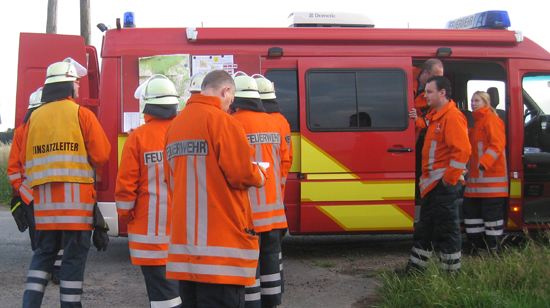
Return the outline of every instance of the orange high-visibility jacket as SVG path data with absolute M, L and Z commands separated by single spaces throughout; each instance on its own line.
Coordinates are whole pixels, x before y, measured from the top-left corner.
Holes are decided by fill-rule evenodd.
M 145 115 L 146 124 L 138 128 L 130 134 L 124 145 L 117 177 L 115 196 L 116 205 L 120 218 L 128 224 L 128 233 L 130 254 L 133 265 L 166 265 L 168 250 L 172 209 L 168 188 L 164 180 L 164 174 L 163 153 L 166 130 L 173 117 L 166 119 Z
M 471 147 L 468 139 L 467 124 L 465 116 L 456 107 L 454 101 L 451 101 L 434 114 L 431 121 L 426 134 L 424 146 L 422 152 L 422 175 L 419 184 L 422 198 L 428 192 L 436 186 L 439 180 L 443 179 L 454 186 L 459 180 L 463 181 L 463 174 L 471 152 Z
M 268 179 L 265 186 L 260 188 L 252 187 L 249 190 L 250 201 L 254 219 L 254 231 L 258 233 L 270 231 L 274 229 L 282 229 L 287 227 L 286 215 L 284 210 L 282 186 L 281 178 L 283 173 L 282 168 L 283 162 L 288 169 L 289 160 L 286 140 L 282 136 L 281 131 L 275 119 L 264 112 L 258 112 L 241 109 L 233 115 L 242 125 L 247 136 L 249 143 L 255 148 L 255 152 L 252 158 L 253 161 L 270 163 L 270 167 L 266 169 Z
M 34 200 L 33 192 L 28 183 L 26 179 L 24 171 L 24 167 L 20 160 L 20 156 L 23 136 L 25 125 L 24 123 L 15 130 L 9 155 L 7 172 L 9 179 L 10 183 L 14 189 L 20 196 L 23 201 L 28 204 Z
M 56 166 L 68 166 L 64 172 L 71 176 L 72 166 L 78 173 L 88 168 L 82 166 L 85 162 L 76 162 L 57 165 L 54 157 L 68 153 L 72 155 L 72 151 L 83 146 L 86 150 L 86 162 L 97 169 L 108 160 L 111 147 L 105 134 L 95 115 L 88 109 L 79 107 L 72 98 L 68 97 L 58 101 L 44 104 L 32 114 L 25 128 L 22 145 L 22 149 L 20 158 L 28 171 L 30 162 L 40 164 L 44 161 L 34 161 L 27 153 L 38 151 L 36 147 L 40 147 L 41 158 L 46 162 L 43 174 L 49 175 L 56 174 Z M 34 201 L 34 213 L 37 230 L 93 230 L 93 209 L 96 193 L 92 183 L 58 182 L 47 182 L 33 187 Z M 83 145 L 73 143 L 79 139 L 74 129 L 81 135 Z M 83 181 L 93 181 L 93 177 Z M 57 125 L 64 121 L 63 125 Z M 72 131 L 67 131 L 69 127 Z
M 286 118 L 282 114 L 278 112 L 268 114 L 273 117 L 276 121 L 287 144 L 288 154 L 289 159 L 288 163 L 285 161 L 281 161 L 281 168 L 282 172 L 281 179 L 283 195 L 284 197 L 284 191 L 286 183 L 287 176 L 292 165 L 293 159 L 293 148 L 291 136 L 291 129 L 289 124 Z
M 195 94 L 189 100 L 186 106 L 170 124 L 166 133 L 165 174 L 173 204 L 172 229 L 166 272 L 166 278 L 218 284 L 254 285 L 259 251 L 258 237 L 253 235 L 254 223 L 247 189 L 252 186 L 262 186 L 265 180 L 258 166 L 253 164 L 251 160 L 254 150 L 249 144 L 241 124 L 233 117 L 221 110 L 221 100 L 217 97 Z
M 508 197 L 509 187 L 506 164 L 505 145 L 506 147 L 505 127 L 503 121 L 487 107 L 485 106 L 472 113 L 476 122 L 473 130 L 470 134 L 470 140 L 472 151 L 470 162 L 470 168 L 468 180 L 465 191 L 464 196 L 473 198 L 478 197 Z M 483 165 L 486 170 L 480 170 L 478 165 Z

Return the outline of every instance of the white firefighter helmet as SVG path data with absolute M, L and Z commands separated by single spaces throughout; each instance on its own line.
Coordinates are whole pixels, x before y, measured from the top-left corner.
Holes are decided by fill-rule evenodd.
M 260 95 L 258 91 L 258 87 L 256 81 L 245 73 L 241 71 L 234 73 L 233 77 L 235 84 L 236 90 L 235 97 L 248 98 L 260 98 Z
M 175 87 L 171 80 L 165 76 L 160 74 L 153 75 L 137 88 L 134 95 L 135 98 L 142 100 L 147 104 L 156 105 L 170 105 L 177 104 L 180 102 L 178 100 L 179 96 Z
M 45 84 L 70 81 L 74 81 L 83 77 L 87 74 L 87 69 L 73 59 L 69 57 L 61 62 L 57 62 L 50 65 L 47 69 L 47 75 L 46 79 Z
M 275 99 L 276 97 L 275 93 L 274 84 L 269 80 L 262 75 L 260 74 L 255 74 L 251 76 L 255 79 L 258 89 L 260 96 L 261 99 Z
M 202 83 L 205 77 L 205 74 L 201 73 L 197 73 L 191 77 L 190 86 L 189 92 L 200 92 Z
M 29 100 L 29 104 L 28 109 L 31 109 L 39 107 L 42 103 L 41 101 L 42 95 L 42 87 L 41 87 L 31 94 Z

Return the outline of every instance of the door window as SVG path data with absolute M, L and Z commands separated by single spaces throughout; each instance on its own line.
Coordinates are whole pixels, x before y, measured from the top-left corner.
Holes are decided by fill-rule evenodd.
M 398 69 L 362 70 L 326 70 L 314 69 L 308 71 L 306 76 L 307 90 L 308 126 L 311 131 L 340 131 L 385 130 L 405 130 L 408 125 L 407 111 L 406 78 L 405 73 Z

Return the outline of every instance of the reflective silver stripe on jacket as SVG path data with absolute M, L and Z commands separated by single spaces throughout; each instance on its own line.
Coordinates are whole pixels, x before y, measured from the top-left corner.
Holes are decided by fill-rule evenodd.
M 220 275 L 224 276 L 247 277 L 245 278 L 255 277 L 256 268 L 239 267 L 235 266 L 219 265 L 204 264 L 184 263 L 180 263 L 168 262 L 166 270 L 167 272 L 186 273 L 201 275 Z
M 498 156 L 496 152 L 490 149 L 488 149 L 484 152 L 487 154 L 491 155 L 494 159 L 495 160 L 499 159 L 498 158 Z
M 149 196 L 148 213 L 148 224 L 147 235 L 153 235 L 157 234 L 157 215 L 158 217 L 158 234 L 166 234 L 167 230 L 168 202 L 168 189 L 166 184 L 163 179 L 164 171 L 164 166 L 162 162 L 157 164 L 147 164 L 148 176 L 148 192 Z M 157 205 L 157 200 L 158 202 L 158 208 Z
M 18 179 L 22 178 L 21 177 L 21 173 L 13 173 L 15 174 L 8 175 L 8 177 L 10 181 Z
M 39 158 L 35 158 L 26 162 L 25 167 L 27 169 L 37 166 L 45 165 L 45 164 L 57 162 L 80 163 L 89 165 L 89 161 L 87 156 L 81 155 L 75 155 L 60 154 L 56 155 L 51 155 L 44 157 Z
M 130 256 L 134 258 L 153 259 L 166 259 L 168 256 L 168 251 L 166 250 L 147 250 L 130 248 Z
M 259 251 L 254 249 L 244 249 L 231 247 L 209 246 L 199 246 L 179 244 L 174 244 L 172 243 L 169 248 L 169 253 L 171 254 L 190 255 L 202 257 L 202 256 L 209 257 L 222 257 L 243 259 L 252 260 L 256 260 L 259 255 Z M 255 273 L 255 267 L 254 270 Z
M 34 200 L 33 189 L 31 188 L 30 187 L 28 182 L 27 179 L 23 180 L 23 181 L 19 190 L 20 194 L 26 198 L 30 201 L 32 201 Z
M 116 201 L 116 206 L 118 209 L 125 210 L 130 210 L 134 208 L 135 206 L 135 200 L 133 201 Z
M 470 187 L 466 186 L 465 192 L 472 193 L 507 193 L 509 189 L 506 185 L 506 187 Z
M 189 155 L 186 157 L 187 161 L 187 192 L 186 209 L 187 243 L 196 243 L 200 246 L 207 246 L 208 230 L 208 198 L 206 182 L 206 176 L 207 172 L 206 167 L 206 156 L 195 156 Z M 196 163 L 196 171 L 195 168 L 195 161 Z M 197 215 L 197 220 L 194 219 Z
M 35 219 L 36 224 L 89 224 L 93 224 L 93 217 L 71 216 L 45 216 L 47 217 L 36 216 Z
M 267 226 L 278 223 L 282 223 L 286 222 L 286 217 L 283 213 L 282 215 L 275 216 L 267 218 L 259 219 L 254 219 L 254 226 L 256 227 Z
M 466 167 L 466 163 L 463 163 L 455 161 L 451 159 L 449 165 L 450 166 L 457 169 L 465 169 Z
M 137 243 L 148 244 L 168 244 L 170 241 L 170 236 L 166 235 L 144 235 L 129 233 L 128 236 L 129 241 Z

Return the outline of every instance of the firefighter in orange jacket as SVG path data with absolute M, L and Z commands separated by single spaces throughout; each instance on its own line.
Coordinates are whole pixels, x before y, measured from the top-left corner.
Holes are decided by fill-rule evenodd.
M 280 109 L 277 101 L 276 100 L 275 88 L 273 83 L 262 75 L 258 74 L 254 74 L 252 77 L 256 80 L 262 104 L 267 113 L 275 119 L 287 144 L 289 160 L 288 164 L 282 161 L 281 164 L 282 169 L 281 180 L 282 190 L 284 199 L 287 177 L 293 162 L 293 148 L 291 136 L 291 128 L 286 118 L 280 113 Z M 279 255 L 279 264 L 281 280 L 281 293 L 284 293 L 284 273 L 282 261 L 282 251 Z M 286 235 L 288 228 L 284 228 L 281 233 L 281 239 Z M 286 210 L 286 204 L 285 206 L 285 212 Z
M 266 182 L 265 170 L 251 161 L 254 150 L 249 144 L 241 124 L 226 112 L 234 98 L 235 86 L 231 77 L 226 71 L 216 70 L 208 73 L 203 81 L 200 94 L 192 95 L 185 107 L 170 124 L 166 132 L 165 147 L 165 174 L 173 204 L 171 237 L 166 272 L 167 278 L 180 280 L 180 295 L 185 307 L 244 307 L 244 286 L 254 284 L 259 251 L 258 238 L 254 231 L 254 224 L 248 194 L 248 187 L 262 187 Z
M 136 90 L 135 96 L 145 103 L 143 111 L 146 124 L 134 130 L 124 144 L 117 179 L 115 193 L 115 200 L 120 218 L 128 224 L 128 232 L 130 255 L 133 264 L 140 265 L 144 276 L 148 295 L 151 307 L 180 307 L 179 285 L 176 280 L 166 279 L 166 266 L 170 233 L 170 228 L 172 209 L 168 188 L 164 180 L 163 148 L 166 130 L 172 119 L 177 115 L 178 103 L 178 94 L 173 83 L 166 77 L 162 75 L 153 75 Z
M 504 124 L 490 105 L 490 97 L 486 92 L 478 91 L 473 94 L 471 102 L 475 124 L 474 128 L 470 135 L 470 141 L 472 150 L 469 175 L 465 190 L 463 207 L 464 213 L 464 220 L 469 246 L 466 250 L 476 253 L 479 248 L 486 247 L 493 251 L 500 251 L 500 240 L 503 236 L 505 199 L 509 193 L 505 151 L 506 141 Z
M 422 151 L 424 144 L 425 136 L 428 125 L 435 111 L 435 110 L 428 105 L 425 96 L 425 87 L 428 79 L 433 76 L 443 76 L 444 70 L 442 62 L 434 57 L 424 62 L 422 66 L 413 68 L 413 77 L 414 108 L 411 110 L 410 117 L 415 120 L 415 132 L 416 144 L 415 148 L 416 152 L 416 185 L 417 183 L 415 194 L 418 199 L 420 196 L 420 192 L 418 188 L 418 181 L 422 174 Z
M 282 281 L 280 273 L 281 231 L 287 228 L 287 223 L 284 209 L 281 177 L 288 173 L 289 165 L 288 153 L 286 140 L 282 138 L 281 130 L 274 118 L 268 115 L 262 105 L 256 80 L 242 72 L 237 72 L 234 76 L 236 88 L 235 100 L 230 108 L 236 111 L 233 116 L 242 124 L 249 142 L 255 149 L 255 153 L 251 160 L 266 162 L 271 166 L 267 170 L 269 180 L 263 188 L 250 188 L 249 193 L 254 219 L 254 231 L 259 235 L 260 253 L 257 275 L 255 285 L 246 287 L 246 307 L 251 308 L 276 306 L 281 304 L 281 290 Z
M 35 237 L 36 229 L 34 219 L 33 199 L 34 200 L 33 192 L 29 185 L 25 175 L 24 167 L 20 160 L 20 156 L 24 129 L 27 122 L 31 114 L 41 105 L 42 87 L 30 95 L 28 111 L 23 120 L 23 124 L 16 129 L 14 135 L 8 161 L 7 173 L 15 195 L 12 199 L 12 213 L 15 219 L 19 229 L 22 233 L 28 227 L 32 250 L 35 251 Z
M 288 173 L 292 165 L 293 159 L 293 149 L 291 137 L 291 128 L 286 118 L 280 113 L 280 109 L 277 100 L 273 83 L 262 75 L 258 74 L 251 75 L 256 81 L 262 104 L 267 113 L 275 119 L 287 144 L 289 160 L 288 162 L 284 161 L 281 162 L 281 181 L 283 194 L 283 198 Z
M 79 94 L 79 79 L 87 73 L 86 69 L 69 57 L 64 61 L 51 64 L 48 68 L 42 96 L 43 105 L 33 112 L 25 128 L 20 159 L 24 165 L 29 186 L 33 189 L 36 230 L 36 249 L 33 256 L 27 278 L 26 288 L 23 298 L 23 307 L 39 307 L 61 243 L 61 236 L 65 237 L 66 245 L 60 272 L 60 297 L 61 307 L 81 307 L 81 299 L 85 265 L 94 221 L 94 206 L 96 193 L 93 186 L 94 178 L 93 167 L 98 168 L 109 159 L 110 145 L 104 132 L 94 114 L 88 109 L 79 107 L 74 100 Z
M 422 176 L 420 180 L 421 201 L 420 218 L 414 229 L 414 244 L 406 270 L 408 272 L 414 269 L 419 270 L 426 268 L 428 259 L 432 255 L 434 244 L 439 244 L 441 267 L 449 271 L 455 271 L 460 269 L 461 249 L 461 236 L 459 218 L 459 209 L 454 202 L 459 198 L 463 184 L 463 175 L 471 150 L 467 133 L 467 125 L 465 117 L 456 107 L 451 98 L 451 88 L 449 80 L 442 76 L 434 76 L 427 80 L 425 96 L 429 106 L 437 111 L 433 116 L 426 134 L 426 140 L 422 153 Z

